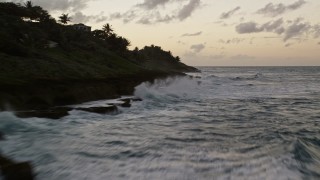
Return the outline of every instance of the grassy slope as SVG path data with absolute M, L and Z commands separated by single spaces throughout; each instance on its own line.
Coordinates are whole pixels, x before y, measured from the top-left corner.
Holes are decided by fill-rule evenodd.
M 0 21 L 2 25 L 0 32 L 0 110 L 5 109 L 5 104 L 10 104 L 16 107 L 28 108 L 59 105 L 64 104 L 77 103 L 104 98 L 110 98 L 124 94 L 129 94 L 133 92 L 135 86 L 140 83 L 158 77 L 186 71 L 195 71 L 196 69 L 187 66 L 179 62 L 168 52 L 164 51 L 159 47 L 154 46 L 145 48 L 136 52 L 130 51 L 127 48 L 129 44 L 126 39 L 115 34 L 108 35 L 101 30 L 88 33 L 76 30 L 69 26 L 59 24 L 54 20 L 49 18 L 39 22 L 25 21 L 20 17 L 30 17 L 34 18 L 34 10 L 11 3 L 0 3 Z M 57 42 L 58 47 L 54 48 L 46 48 L 49 41 Z M 37 7 L 37 12 L 47 13 L 41 7 Z
M 0 84 L 16 84 L 16 85 L 28 83 L 38 80 L 73 80 L 106 79 L 116 77 L 128 76 L 144 72 L 144 69 L 131 62 L 116 55 L 111 52 L 106 51 L 102 53 L 98 53 L 94 54 L 87 51 L 83 51 L 79 50 L 70 52 L 61 51 L 58 47 L 53 49 L 48 49 L 38 57 L 26 58 L 12 56 L 0 53 L 1 64 L 0 69 Z

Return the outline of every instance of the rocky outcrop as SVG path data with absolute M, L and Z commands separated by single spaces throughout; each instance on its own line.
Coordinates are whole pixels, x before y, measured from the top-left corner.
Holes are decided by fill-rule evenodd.
M 73 108 L 65 107 L 56 107 L 54 108 L 39 110 L 21 111 L 17 111 L 13 113 L 18 117 L 23 118 L 29 118 L 33 117 L 42 118 L 55 119 L 59 119 L 65 116 L 69 115 L 69 111 L 73 110 L 71 109 Z
M 119 112 L 118 107 L 122 107 L 127 108 L 131 107 L 131 103 L 137 101 L 142 101 L 142 99 L 137 97 L 130 97 L 126 98 L 122 98 L 114 101 L 114 102 L 105 104 L 108 106 L 103 106 L 95 107 L 83 105 L 79 105 L 79 107 L 75 106 L 60 106 L 47 109 L 26 110 L 18 111 L 13 111 L 13 112 L 17 117 L 22 118 L 34 118 L 32 117 L 40 118 L 44 118 L 57 120 L 69 115 L 69 112 L 73 110 L 85 111 L 88 112 L 102 114 L 111 114 L 109 115 L 118 114 Z M 0 141 L 3 136 L 2 135 L 0 131 Z
M 5 138 L 2 132 L 0 132 L 0 141 L 3 140 L 5 140 Z
M 117 106 L 113 105 L 109 106 L 101 107 L 86 107 L 76 108 L 76 110 L 84 111 L 93 113 L 104 114 L 114 114 L 118 113 L 118 109 Z
M 122 107 L 128 108 L 131 107 L 131 98 L 123 98 L 125 99 L 120 99 L 120 101 L 124 102 L 121 104 L 121 108 Z
M 136 86 L 143 82 L 147 81 L 151 82 L 155 79 L 160 78 L 165 78 L 169 76 L 181 76 L 184 74 L 174 73 L 152 73 L 148 72 L 131 77 L 127 77 L 99 80 L 89 80 L 57 81 L 43 80 L 35 82 L 32 84 L 21 85 L 17 86 L 11 85 L 0 85 L 0 110 L 11 110 L 13 109 L 17 111 L 34 110 L 47 110 L 52 107 L 76 104 L 104 99 L 113 99 L 118 98 L 122 95 L 132 95 Z
M 34 176 L 32 170 L 32 165 L 28 162 L 24 162 L 20 163 L 10 162 L 10 163 L 2 165 L 1 167 L 1 171 L 3 176 L 5 180 L 33 180 L 34 178 Z
M 34 178 L 33 169 L 32 171 L 32 166 L 29 162 L 25 162 L 19 163 L 12 160 L 3 156 L 0 153 L 0 180 L 2 175 L 4 180 L 33 180 Z M 0 140 L 4 140 L 3 134 L 0 131 Z
M 130 100 L 134 101 L 144 101 L 142 99 L 138 97 L 135 97 Z

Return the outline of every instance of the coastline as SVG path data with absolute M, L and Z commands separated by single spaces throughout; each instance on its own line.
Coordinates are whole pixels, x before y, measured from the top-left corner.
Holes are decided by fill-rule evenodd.
M 183 76 L 186 74 L 179 72 L 166 72 L 148 71 L 129 76 L 118 77 L 116 78 L 99 79 L 65 80 L 38 80 L 31 83 L 20 85 L 12 85 L 0 84 L 0 111 L 21 110 L 43 110 L 58 106 L 62 106 L 75 104 L 104 99 L 111 99 L 118 98 L 122 95 L 132 95 L 134 91 L 134 87 L 145 81 L 151 82 L 156 79 L 165 78 L 171 76 Z
M 76 28 L 78 24 L 69 25 L 67 21 L 58 21 L 51 16 L 48 11 L 39 6 L 33 6 L 30 0 L 28 6 L 23 6 L 19 3 L 5 2 L 0 2 L 0 20 L 4 26 L 0 33 L 0 112 L 7 111 L 13 112 L 15 116 L 22 118 L 37 117 L 41 118 L 56 119 L 69 115 L 69 111 L 74 109 L 103 114 L 112 113 L 117 110 L 117 106 L 130 107 L 132 101 L 139 101 L 139 99 L 122 99 L 120 104 L 114 105 L 105 104 L 105 107 L 71 108 L 66 106 L 97 100 L 119 98 L 123 95 L 132 95 L 136 86 L 143 82 L 164 78 L 171 76 L 184 76 L 184 72 L 197 71 L 197 69 L 181 62 L 179 56 L 174 56 L 171 52 L 154 45 L 146 46 L 140 49 L 136 47 L 133 51 L 128 48 L 131 44 L 129 40 L 113 31 L 108 22 L 101 29 L 87 30 Z M 0 153 L 0 178 L 11 179 L 34 179 L 35 175 L 32 169 L 32 164 L 28 162 L 16 162 L 14 158 Z M 5 139 L 5 135 L 0 130 L 0 141 Z M 68 15 L 63 15 L 68 19 Z

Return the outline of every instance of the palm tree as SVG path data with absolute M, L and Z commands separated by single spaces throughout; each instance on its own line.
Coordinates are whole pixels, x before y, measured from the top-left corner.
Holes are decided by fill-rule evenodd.
M 28 9 L 32 9 L 33 7 L 33 3 L 30 1 L 26 1 L 28 2 L 24 3 L 24 6 Z
M 31 21 L 36 19 L 36 13 L 34 9 L 33 3 L 30 1 L 28 1 L 24 3 L 24 5 L 27 10 L 26 13 L 27 11 L 27 15 L 30 20 Z
M 67 23 L 71 21 L 71 17 L 69 17 L 69 14 L 61 14 L 63 15 L 59 16 L 59 22 L 61 22 L 63 24 L 69 24 Z
M 112 29 L 111 24 L 110 26 L 108 22 L 107 24 L 104 25 L 102 30 L 107 34 L 107 36 L 111 35 L 114 30 Z

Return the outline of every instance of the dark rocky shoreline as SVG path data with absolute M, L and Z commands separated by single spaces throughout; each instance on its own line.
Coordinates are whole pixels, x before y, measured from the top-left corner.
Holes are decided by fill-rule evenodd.
M 129 77 L 87 80 L 65 80 L 61 81 L 57 80 L 39 80 L 29 84 L 16 86 L 10 85 L 0 85 L 0 111 L 17 111 L 40 110 L 48 110 L 53 107 L 62 106 L 104 99 L 113 99 L 118 98 L 122 95 L 132 95 L 136 86 L 143 82 L 147 81 L 151 82 L 157 79 L 165 78 L 171 76 L 183 76 L 183 73 L 147 73 Z
M 183 76 L 183 73 L 150 73 L 133 77 L 119 78 L 100 80 L 72 81 L 39 81 L 33 84 L 29 84 L 25 86 L 6 86 L 2 85 L 0 91 L 0 111 L 13 111 L 16 116 L 22 118 L 36 117 L 54 119 L 59 119 L 69 114 L 68 112 L 74 109 L 93 113 L 106 114 L 116 114 L 118 111 L 118 106 L 129 108 L 132 101 L 142 101 L 142 99 L 136 98 L 128 98 L 118 99 L 122 103 L 116 104 L 105 104 L 108 106 L 101 107 L 73 108 L 65 105 L 77 104 L 90 101 L 105 99 L 112 99 L 121 97 L 121 95 L 132 95 L 134 91 L 134 87 L 143 82 L 149 81 L 151 83 L 156 79 L 166 78 L 170 76 Z M 31 180 L 35 178 L 31 162 L 17 162 L 0 154 L 0 176 L 7 180 L 18 180 L 22 179 L 27 180 Z M 5 135 L 0 132 L 0 141 L 5 139 Z
M 33 172 L 33 170 L 32 166 L 30 162 L 17 162 L 4 156 L 0 154 L 0 177 L 1 175 L 4 180 L 33 180 L 35 176 Z M 5 139 L 4 135 L 0 132 L 0 141 L 5 140 Z

